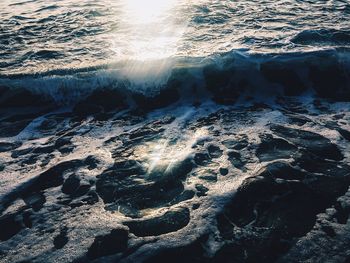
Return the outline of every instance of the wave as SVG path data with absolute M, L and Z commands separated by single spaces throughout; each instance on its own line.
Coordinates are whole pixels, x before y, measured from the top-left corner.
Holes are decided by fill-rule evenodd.
M 265 54 L 251 54 L 243 50 L 237 50 L 223 54 L 218 54 L 204 58 L 178 58 L 147 62 L 132 61 L 79 69 L 66 69 L 50 71 L 38 74 L 0 75 L 0 85 L 8 90 L 24 89 L 58 105 L 74 105 L 88 99 L 89 103 L 93 103 L 94 98 L 103 102 L 103 96 L 110 96 L 111 92 L 120 94 L 115 99 L 141 104 L 153 103 L 162 105 L 180 98 L 196 101 L 209 97 L 218 103 L 229 104 L 233 103 L 241 96 L 253 97 L 258 96 L 268 97 L 281 96 L 297 96 L 312 93 L 316 96 L 341 101 L 350 101 L 350 51 L 346 49 L 334 49 L 303 53 Z
M 291 42 L 296 44 L 309 45 L 345 45 L 349 45 L 350 43 L 350 30 L 327 29 L 320 29 L 316 30 L 304 30 L 299 33 L 291 39 Z

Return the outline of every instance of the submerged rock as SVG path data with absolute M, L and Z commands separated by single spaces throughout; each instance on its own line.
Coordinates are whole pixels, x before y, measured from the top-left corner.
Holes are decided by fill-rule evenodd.
M 124 229 L 113 229 L 110 233 L 110 234 L 105 235 L 97 236 L 92 244 L 88 250 L 87 255 L 88 259 L 96 259 L 104 256 L 111 255 L 116 253 L 125 251 L 127 249 L 128 243 L 128 231 Z
M 33 261 L 44 262 L 162 262 L 306 262 L 309 256 L 328 260 L 334 256 L 328 256 L 331 247 L 340 259 L 344 259 L 349 251 L 348 229 L 350 210 L 349 200 L 350 172 L 346 127 L 350 116 L 346 110 L 335 115 L 329 102 L 322 101 L 322 105 L 328 105 L 327 111 L 312 115 L 316 108 L 308 107 L 294 98 L 280 98 L 279 104 L 266 107 L 218 107 L 202 105 L 194 110 L 185 107 L 180 114 L 171 108 L 149 112 L 152 108 L 163 106 L 157 101 L 139 100 L 144 107 L 141 111 L 122 112 L 120 103 L 101 101 L 108 92 L 95 95 L 97 108 L 103 113 L 105 119 L 93 114 L 92 118 L 78 118 L 74 113 L 53 113 L 31 123 L 30 132 L 0 142 L 0 168 L 2 175 L 0 203 L 0 256 L 10 262 Z M 159 98 L 165 105 L 174 99 Z M 321 134 L 332 134 L 332 140 Z M 221 82 L 231 88 L 231 82 Z M 334 262 L 343 262 L 337 258 Z
M 272 125 L 271 130 L 276 134 L 282 137 L 287 139 L 297 145 L 305 149 L 305 150 L 322 158 L 324 158 L 338 161 L 344 158 L 338 147 L 334 144 L 328 139 L 319 134 L 308 131 L 300 130 L 279 125 Z
M 168 211 L 161 216 L 149 219 L 137 220 L 127 222 L 123 223 L 128 226 L 131 232 L 137 236 L 145 237 L 143 236 L 156 236 L 176 231 L 184 227 L 189 223 L 190 217 L 190 213 L 188 208 L 179 208 Z
M 294 155 L 295 155 L 297 151 L 297 147 L 292 144 L 288 143 L 286 140 L 278 138 L 274 138 L 271 136 L 264 136 L 261 143 L 258 148 L 256 152 L 257 156 L 258 157 L 260 161 L 269 161 L 279 159 L 286 159 L 290 158 Z
M 60 234 L 55 237 L 53 243 L 54 243 L 54 247 L 57 249 L 62 249 L 67 243 L 68 242 L 67 231 L 68 230 L 64 229 L 62 230 L 61 230 Z

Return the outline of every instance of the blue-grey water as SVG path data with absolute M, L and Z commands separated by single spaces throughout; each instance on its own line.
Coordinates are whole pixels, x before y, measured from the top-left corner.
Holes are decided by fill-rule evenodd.
M 211 1 L 171 0 L 167 1 L 155 0 L 146 1 L 136 0 L 102 0 L 98 1 L 86 0 L 63 0 L 59 1 L 47 0 L 1 0 L 0 6 L 0 80 L 7 85 L 35 85 L 45 89 L 51 86 L 61 87 L 89 85 L 98 78 L 99 85 L 109 85 L 112 77 L 120 74 L 120 68 L 124 68 L 122 73 L 132 82 L 141 83 L 146 80 L 148 86 L 161 82 L 168 78 L 174 64 L 180 65 L 211 59 L 219 60 L 225 54 L 239 54 L 247 57 L 257 54 L 273 55 L 289 53 L 298 56 L 311 51 L 330 50 L 336 54 L 341 51 L 343 56 L 350 44 L 350 2 L 338 0 L 330 1 L 271 0 L 227 1 L 217 0 Z M 8 83 L 8 77 L 28 75 L 36 76 L 41 75 L 60 76 L 60 81 L 55 78 L 47 78 L 44 82 L 31 79 Z M 85 72 L 83 77 L 79 76 L 78 80 L 86 82 L 78 84 L 76 77 L 72 77 L 72 72 Z M 103 67 L 103 73 L 95 71 Z M 115 71 L 106 73 L 107 68 Z M 62 75 L 70 76 L 65 79 Z
M 75 0 L 53 1 L 49 0 L 15 1 L 3 0 L 0 4 L 0 66 L 1 73 L 17 73 L 45 71 L 49 69 L 83 67 L 131 58 L 140 60 L 176 56 L 205 56 L 220 52 L 243 48 L 258 52 L 272 52 L 301 51 L 350 45 L 350 3 L 346 1 L 298 1 L 294 0 L 266 1 L 198 1 L 172 0 L 168 1 L 152 0 L 147 2 L 134 0 L 101 1 Z

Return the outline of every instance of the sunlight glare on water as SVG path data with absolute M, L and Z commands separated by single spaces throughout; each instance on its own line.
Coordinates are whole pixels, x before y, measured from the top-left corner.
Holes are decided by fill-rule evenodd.
M 299 1 L 271 0 L 267 1 L 179 0 L 62 0 L 58 1 L 46 0 L 0 0 L 0 74 L 30 74 L 45 73 L 55 70 L 77 71 L 108 66 L 116 68 L 128 61 L 128 72 L 137 72 L 146 65 L 147 69 L 143 75 L 152 70 L 146 62 L 158 60 L 162 61 L 161 68 L 168 65 L 168 60 L 194 59 L 211 57 L 240 49 L 247 50 L 252 53 L 276 53 L 313 51 L 323 49 L 349 47 L 349 34 L 350 4 L 346 1 Z
M 140 24 L 144 24 L 152 22 L 156 22 L 158 18 L 164 15 L 170 8 L 176 4 L 176 0 L 170 0 L 166 1 L 162 0 L 151 0 L 147 1 L 139 0 L 124 0 L 123 3 L 125 11 L 129 15 L 130 23 Z
M 115 36 L 114 50 L 115 60 L 119 60 L 124 62 L 124 66 L 121 70 L 122 74 L 134 84 L 139 89 L 145 90 L 148 86 L 161 86 L 167 79 L 172 67 L 172 59 L 175 55 L 180 41 L 186 29 L 187 22 L 185 16 L 181 10 L 181 0 L 171 0 L 167 1 L 155 0 L 144 1 L 140 0 L 123 0 L 121 3 L 121 9 L 119 31 Z M 119 43 L 121 34 L 124 44 Z
M 180 20 L 177 16 L 179 10 L 180 0 L 171 0 L 167 1 L 155 0 L 146 1 L 138 0 L 124 0 L 122 3 L 122 17 L 120 21 L 120 27 L 126 30 L 127 37 L 124 36 L 127 45 L 123 46 L 118 45 L 114 45 L 115 53 L 121 55 L 121 56 L 126 55 L 126 59 L 141 61 L 164 59 L 175 55 L 177 49 L 177 45 L 181 38 L 186 28 L 186 22 L 182 14 Z M 125 50 L 119 50 L 122 46 Z

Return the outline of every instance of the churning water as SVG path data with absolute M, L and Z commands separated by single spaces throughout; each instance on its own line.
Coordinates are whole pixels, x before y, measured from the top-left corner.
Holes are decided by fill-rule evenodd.
M 332 0 L 327 1 L 273 0 L 226 1 L 218 0 L 148 0 L 102 0 L 98 1 L 86 0 L 1 0 L 0 6 L 0 84 L 8 86 L 20 86 L 39 89 L 61 89 L 92 88 L 111 85 L 123 77 L 138 88 L 160 86 L 167 82 L 174 67 L 187 67 L 194 64 L 201 65 L 214 60 L 221 65 L 226 57 L 243 57 L 247 61 L 256 61 L 259 56 L 270 59 L 278 55 L 287 55 L 288 59 L 302 56 L 319 56 L 325 52 L 347 61 L 350 38 L 350 5 L 348 1 Z

